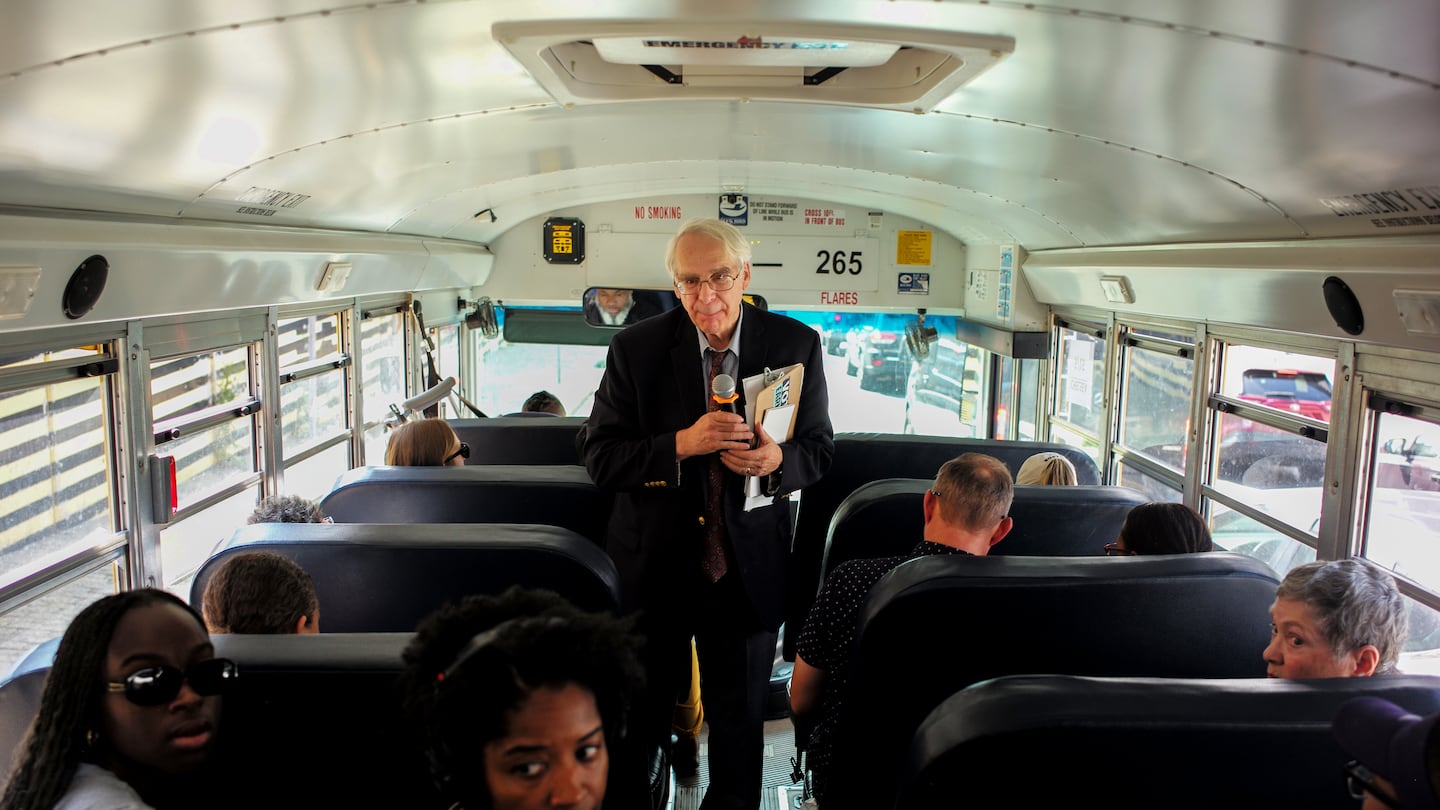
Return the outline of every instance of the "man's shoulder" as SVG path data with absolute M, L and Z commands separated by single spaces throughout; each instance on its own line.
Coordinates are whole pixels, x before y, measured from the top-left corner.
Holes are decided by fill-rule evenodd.
M 909 555 L 896 555 L 882 558 L 865 558 L 850 560 L 837 567 L 826 580 L 825 586 L 826 590 L 836 587 L 854 588 L 861 585 L 867 590 L 888 572 L 909 559 Z

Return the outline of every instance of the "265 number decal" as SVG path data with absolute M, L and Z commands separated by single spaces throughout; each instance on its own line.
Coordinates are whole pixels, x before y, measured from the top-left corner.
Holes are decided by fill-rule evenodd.
M 861 251 L 835 251 L 819 250 L 816 255 L 820 262 L 815 272 L 819 274 L 829 274 L 842 275 L 847 273 L 851 275 L 860 275 L 863 267 Z

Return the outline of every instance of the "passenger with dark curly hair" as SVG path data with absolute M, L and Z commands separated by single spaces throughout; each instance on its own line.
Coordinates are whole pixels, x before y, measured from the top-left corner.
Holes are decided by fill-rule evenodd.
M 198 798 L 208 794 L 202 772 L 209 759 L 218 729 L 222 691 L 238 675 L 234 662 L 216 657 L 200 616 L 180 599 L 161 590 L 141 589 L 103 598 L 85 608 L 70 624 L 61 641 L 43 691 L 39 709 L 0 803 L 4 810 L 141 810 L 195 807 Z
M 448 800 L 464 810 L 523 810 L 554 806 L 593 810 L 601 805 L 609 777 L 610 748 L 623 738 L 627 717 L 642 680 L 628 623 L 609 616 L 581 612 L 553 592 L 513 588 L 500 596 L 471 596 L 457 605 L 448 605 L 426 619 L 403 654 L 406 666 L 401 682 L 406 712 L 417 726 L 438 787 Z
M 273 552 L 261 551 L 234 555 L 225 561 L 207 582 L 202 600 L 202 613 L 210 633 L 286 634 L 311 634 L 319 632 L 319 601 L 311 576 L 293 560 Z
M 329 522 L 315 502 L 296 495 L 275 495 L 261 499 L 251 515 L 246 519 L 247 524 L 268 523 L 318 523 Z

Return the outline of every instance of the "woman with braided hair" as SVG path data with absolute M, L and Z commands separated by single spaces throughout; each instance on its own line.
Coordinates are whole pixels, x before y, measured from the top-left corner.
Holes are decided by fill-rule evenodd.
M 216 657 L 201 617 L 180 599 L 161 590 L 141 589 L 108 596 L 86 607 L 67 627 L 46 682 L 38 712 L 0 802 L 2 810 L 142 810 L 194 806 L 202 769 L 210 757 L 219 722 L 222 689 L 237 675 L 234 662 Z

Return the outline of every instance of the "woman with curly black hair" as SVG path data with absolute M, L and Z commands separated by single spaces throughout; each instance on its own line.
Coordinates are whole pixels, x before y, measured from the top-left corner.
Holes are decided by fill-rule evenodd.
M 438 611 L 423 622 L 405 652 L 406 669 L 401 682 L 407 712 L 416 723 L 439 788 L 448 799 L 466 810 L 517 810 L 542 807 L 599 808 L 608 782 L 609 748 L 623 737 L 626 717 L 642 678 L 628 624 L 607 615 L 583 613 L 552 592 L 511 589 L 499 597 L 475 596 Z
M 46 682 L 39 709 L 0 804 L 4 810 L 81 810 L 94 807 L 122 810 L 195 806 L 199 773 L 210 757 L 219 722 L 222 690 L 237 674 L 234 662 L 216 657 L 201 617 L 181 600 L 163 591 L 143 588 L 106 597 L 85 608 L 67 627 Z

